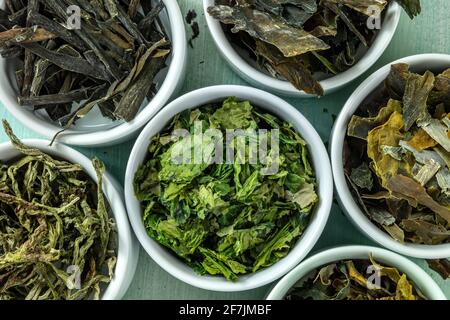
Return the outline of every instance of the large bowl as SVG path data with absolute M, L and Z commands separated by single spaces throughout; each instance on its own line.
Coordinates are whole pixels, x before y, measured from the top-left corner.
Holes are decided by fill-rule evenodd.
M 122 298 L 126 292 L 133 278 L 136 268 L 138 260 L 139 248 L 137 241 L 131 231 L 122 195 L 122 189 L 112 176 L 105 172 L 103 182 L 103 191 L 107 200 L 110 205 L 117 228 L 117 242 L 118 246 L 117 257 L 117 262 L 114 273 L 114 277 L 108 285 L 101 298 L 104 300 L 118 300 Z M 21 141 L 26 145 L 38 149 L 57 158 L 73 163 L 80 164 L 93 181 L 98 182 L 95 170 L 90 160 L 79 152 L 73 149 L 58 143 L 49 146 L 50 141 L 33 139 L 25 139 Z M 21 155 L 13 146 L 10 142 L 0 143 L 0 161 L 6 162 Z
M 311 272 L 319 268 L 338 261 L 352 260 L 361 259 L 368 260 L 371 254 L 377 262 L 397 269 L 406 275 L 425 296 L 428 300 L 448 300 L 440 288 L 426 272 L 410 260 L 397 254 L 381 248 L 365 246 L 345 246 L 326 250 L 312 256 L 304 261 L 281 280 L 271 291 L 267 296 L 267 300 L 279 300 L 283 299 L 292 287 Z
M 170 0 L 163 0 L 165 7 L 160 14 L 161 20 L 167 31 L 173 47 L 166 75 L 156 95 L 146 106 L 141 108 L 135 119 L 130 122 L 113 122 L 103 117 L 99 111 L 94 109 L 71 129 L 58 136 L 58 141 L 67 144 L 88 147 L 95 147 L 113 145 L 130 139 L 169 101 L 174 98 L 183 84 L 185 73 L 187 57 L 187 44 L 183 17 L 176 1 Z M 0 102 L 7 108 L 9 112 L 28 128 L 51 140 L 61 130 L 59 126 L 42 115 L 35 112 L 29 107 L 19 106 L 17 99 L 17 87 L 15 77 L 15 62 L 0 57 Z M 5 4 L 4 0 L 0 0 L 0 8 L 4 8 Z
M 315 97 L 297 89 L 288 81 L 277 79 L 263 72 L 240 55 L 234 46 L 230 42 L 222 27 L 221 23 L 208 14 L 207 8 L 214 5 L 215 0 L 203 0 L 204 12 L 209 29 L 215 43 L 220 53 L 229 64 L 240 76 L 253 85 L 262 89 L 278 94 L 302 98 Z M 386 12 L 383 22 L 382 27 L 372 45 L 368 50 L 354 66 L 344 72 L 321 81 L 320 82 L 326 94 L 332 93 L 349 84 L 370 68 L 381 56 L 391 41 L 399 23 L 401 12 L 401 8 L 396 2 L 392 2 Z
M 147 125 L 138 138 L 131 153 L 127 168 L 125 180 L 125 195 L 130 221 L 137 237 L 143 247 L 156 263 L 175 277 L 193 286 L 214 291 L 240 291 L 247 290 L 262 286 L 271 282 L 282 276 L 298 264 L 308 253 L 313 247 L 322 233 L 328 218 L 332 203 L 333 189 L 331 170 L 327 153 L 323 143 L 312 125 L 293 107 L 282 99 L 263 91 L 249 87 L 226 85 L 204 88 L 185 94 L 168 105 L 154 118 Z M 173 117 L 182 111 L 210 103 L 222 101 L 231 96 L 234 96 L 241 100 L 249 100 L 255 105 L 291 123 L 307 142 L 318 183 L 318 193 L 320 201 L 313 212 L 309 226 L 288 255 L 277 263 L 270 267 L 252 274 L 242 276 L 235 282 L 231 282 L 222 277 L 204 276 L 199 275 L 167 249 L 148 236 L 142 221 L 142 212 L 141 203 L 136 199 L 133 187 L 133 182 L 136 171 L 146 158 L 149 142 L 154 135 L 163 130 Z
M 348 186 L 344 173 L 343 160 L 343 148 L 348 125 L 353 115 L 360 105 L 374 90 L 378 89 L 390 72 L 391 65 L 390 63 L 376 72 L 360 85 L 350 97 L 343 108 L 334 126 L 331 136 L 330 152 L 334 178 L 338 199 L 343 209 L 356 226 L 364 233 L 373 240 L 383 246 L 391 250 L 407 256 L 426 259 L 437 259 L 450 257 L 450 244 L 431 245 L 427 245 L 407 243 L 401 243 L 395 240 L 369 220 L 355 201 Z M 441 72 L 445 69 L 450 68 L 450 55 L 436 54 L 426 54 L 408 57 L 391 63 L 406 63 L 411 65 L 411 70 L 415 72 L 425 72 L 427 69 L 435 72 Z

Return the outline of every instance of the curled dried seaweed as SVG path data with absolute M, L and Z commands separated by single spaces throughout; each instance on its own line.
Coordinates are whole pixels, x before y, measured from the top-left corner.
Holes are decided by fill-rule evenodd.
M 381 96 L 375 100 L 379 109 L 373 108 L 373 102 L 369 101 L 364 102 L 348 124 L 347 141 L 349 153 L 346 160 L 346 172 L 353 177 L 350 185 L 356 198 L 370 219 L 398 241 L 432 245 L 450 242 L 450 138 L 449 134 L 450 126 L 449 116 L 450 107 L 446 102 L 450 87 L 442 83 L 448 72 L 446 71 L 436 76 L 430 70 L 422 74 L 411 73 L 407 64 L 397 64 L 391 66 L 391 71 L 384 84 L 373 96 Z M 375 177 L 372 190 L 368 188 L 369 173 Z M 361 146 L 362 141 L 363 150 L 351 146 Z
M 208 13 L 222 23 L 232 43 L 241 49 L 240 53 L 247 51 L 249 58 L 255 61 L 260 68 L 274 77 L 291 82 L 297 89 L 320 97 L 324 92 L 319 80 L 343 72 L 356 64 L 363 53 L 373 42 L 379 30 L 374 24 L 382 20 L 387 7 L 394 1 L 398 1 L 413 19 L 421 11 L 420 0 L 284 0 L 216 0 L 215 5 L 208 8 Z
M 313 271 L 306 277 L 298 281 L 289 291 L 285 297 L 285 300 L 421 300 L 426 299 L 415 286 L 413 282 L 408 279 L 407 275 L 392 267 L 388 267 L 378 263 L 371 255 L 370 260 L 357 260 L 341 261 L 330 264 Z
M 97 158 L 92 161 L 98 177 L 98 185 L 85 173 L 80 165 L 56 159 L 39 150 L 28 147 L 15 136 L 8 124 L 4 121 L 4 128 L 12 143 L 22 156 L 5 163 L 0 162 L 0 284 L 0 299 L 55 300 L 99 299 L 105 287 L 113 277 L 116 258 L 114 235 L 114 221 L 110 218 L 108 205 L 105 201 L 102 190 L 102 179 L 104 172 L 104 165 Z

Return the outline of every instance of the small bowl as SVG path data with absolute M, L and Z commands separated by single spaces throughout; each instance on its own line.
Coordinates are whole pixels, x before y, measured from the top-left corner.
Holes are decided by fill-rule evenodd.
M 185 33 L 184 21 L 179 7 L 176 1 L 170 0 L 163 0 L 165 7 L 160 14 L 161 21 L 166 28 L 173 47 L 171 56 L 168 63 L 167 73 L 156 95 L 146 106 L 141 108 L 135 119 L 130 122 L 119 121 L 113 122 L 104 118 L 98 110 L 92 110 L 86 117 L 82 119 L 72 128 L 59 135 L 57 141 L 65 144 L 89 147 L 109 146 L 125 141 L 137 135 L 138 131 L 169 101 L 175 97 L 183 84 L 185 73 L 187 57 L 187 43 Z M 9 112 L 28 128 L 50 140 L 61 130 L 59 126 L 42 115 L 36 113 L 29 107 L 19 106 L 17 99 L 17 87 L 14 74 L 15 68 L 13 61 L 0 57 L 0 102 L 7 108 Z M 0 0 L 0 8 L 4 8 L 5 0 Z
M 312 256 L 304 261 L 277 283 L 267 296 L 266 300 L 282 300 L 293 286 L 311 272 L 319 268 L 335 262 L 345 260 L 368 259 L 371 253 L 375 260 L 380 263 L 393 267 L 404 273 L 429 300 L 448 300 L 440 288 L 426 272 L 413 262 L 402 256 L 387 250 L 375 247 L 365 246 L 344 246 L 322 251 Z
M 150 121 L 138 138 L 131 153 L 126 172 L 125 183 L 125 198 L 131 224 L 140 243 L 154 261 L 173 276 L 193 286 L 209 290 L 230 292 L 248 290 L 256 288 L 272 282 L 285 274 L 299 263 L 314 246 L 324 229 L 331 209 L 333 190 L 332 178 L 328 155 L 321 139 L 310 123 L 293 107 L 283 100 L 271 94 L 251 87 L 227 85 L 204 88 L 185 94 L 168 105 Z M 149 237 L 142 222 L 142 212 L 141 203 L 136 199 L 133 187 L 134 176 L 137 170 L 143 163 L 147 155 L 148 146 L 151 138 L 166 127 L 166 126 L 175 115 L 183 111 L 210 103 L 222 101 L 231 96 L 234 96 L 241 100 L 249 100 L 256 106 L 272 113 L 280 118 L 290 122 L 306 141 L 309 149 L 318 184 L 318 193 L 320 201 L 312 213 L 311 221 L 302 236 L 287 256 L 272 266 L 252 274 L 242 276 L 235 282 L 231 282 L 222 277 L 202 276 L 198 274 L 170 251 Z
M 211 34 L 217 47 L 224 58 L 230 65 L 240 76 L 253 85 L 262 89 L 278 94 L 288 96 L 304 98 L 310 98 L 315 96 L 296 89 L 292 84 L 284 80 L 277 79 L 263 72 L 251 64 L 238 53 L 235 48 L 230 42 L 222 27 L 221 23 L 208 14 L 207 8 L 214 5 L 215 0 L 203 0 L 204 13 Z M 356 64 L 348 70 L 321 81 L 320 82 L 324 90 L 324 94 L 332 93 L 349 84 L 370 68 L 381 56 L 391 41 L 399 23 L 401 12 L 401 8 L 396 2 L 392 2 L 387 10 L 384 18 L 382 27 L 372 45 Z
M 122 298 L 126 292 L 133 278 L 137 266 L 139 250 L 138 244 L 131 231 L 122 195 L 122 189 L 113 177 L 105 172 L 103 182 L 103 190 L 107 200 L 111 207 L 117 228 L 117 241 L 118 245 L 117 260 L 115 268 L 114 277 L 107 287 L 102 296 L 102 300 L 118 300 Z M 25 145 L 39 149 L 48 154 L 72 163 L 80 164 L 93 181 L 98 182 L 95 170 L 90 160 L 79 152 L 71 148 L 55 142 L 50 148 L 50 141 L 34 139 L 24 139 L 22 141 Z M 13 146 L 10 142 L 0 143 L 0 160 L 5 162 L 21 155 Z
M 350 97 L 343 108 L 333 128 L 330 140 L 330 150 L 334 179 L 339 203 L 348 216 L 357 227 L 371 239 L 390 250 L 395 251 L 401 254 L 417 258 L 428 259 L 438 259 L 450 257 L 450 244 L 429 245 L 406 243 L 403 244 L 393 239 L 386 233 L 369 220 L 355 201 L 350 191 L 344 174 L 343 161 L 343 147 L 347 131 L 347 127 L 353 115 L 360 105 L 371 93 L 379 88 L 390 72 L 391 63 L 377 71 L 363 82 Z M 394 62 L 391 64 L 401 63 L 406 63 L 410 65 L 412 71 L 419 72 L 425 72 L 427 69 L 435 72 L 440 72 L 450 67 L 450 55 L 438 54 L 424 54 L 407 57 Z

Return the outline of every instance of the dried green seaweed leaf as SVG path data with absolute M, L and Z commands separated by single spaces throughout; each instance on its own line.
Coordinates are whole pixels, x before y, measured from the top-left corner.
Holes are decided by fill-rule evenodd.
M 402 113 L 402 106 L 400 101 L 390 99 L 386 107 L 381 108 L 377 116 L 375 117 L 369 117 L 369 118 L 357 116 L 356 115 L 352 116 L 351 120 L 348 126 L 347 134 L 352 137 L 354 137 L 366 140 L 370 131 L 375 128 L 385 123 L 389 119 L 391 115 L 395 112 Z
M 143 207 L 143 223 L 150 237 L 167 247 L 200 274 L 220 275 L 235 282 L 240 275 L 250 273 L 272 265 L 287 254 L 308 225 L 310 214 L 318 201 L 317 188 L 305 142 L 289 124 L 272 115 L 257 109 L 249 102 L 230 97 L 220 104 L 203 106 L 185 111 L 175 116 L 167 127 L 150 141 L 148 161 L 138 169 L 134 178 L 134 190 Z M 263 144 L 265 139 L 258 138 L 253 140 L 249 130 L 267 129 L 267 157 L 278 148 L 280 156 L 270 161 L 279 162 L 279 171 L 268 175 L 262 174 L 267 163 L 250 164 L 250 147 L 243 153 L 236 151 L 234 158 L 211 161 L 221 146 L 226 155 L 227 146 L 234 146 L 245 140 Z M 218 130 L 224 135 L 231 130 L 241 131 L 244 135 L 233 136 L 229 142 L 224 139 L 214 139 L 209 135 L 196 136 L 195 132 L 207 133 L 209 129 Z M 270 137 L 275 129 L 279 130 L 279 146 L 272 145 Z M 202 161 L 193 161 L 196 149 L 201 149 Z M 174 130 L 186 129 L 186 135 L 174 137 Z M 178 161 L 183 154 L 192 156 L 191 161 Z M 200 122 L 203 130 L 197 130 Z
M 363 189 L 372 190 L 374 181 L 373 180 L 372 173 L 367 163 L 362 163 L 358 168 L 352 169 L 350 177 L 355 184 L 360 188 Z
M 427 103 L 428 97 L 434 87 L 435 77 L 433 73 L 428 71 L 423 75 L 419 75 L 411 73 L 407 80 L 403 100 L 403 115 L 405 123 L 405 130 L 410 130 L 412 126 L 416 121 L 425 119 L 428 113 L 427 110 Z

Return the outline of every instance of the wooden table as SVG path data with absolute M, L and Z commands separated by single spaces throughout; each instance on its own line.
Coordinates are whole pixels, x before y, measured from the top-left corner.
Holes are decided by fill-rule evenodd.
M 322 137 L 323 141 L 327 144 L 334 120 L 347 99 L 356 87 L 360 83 L 370 74 L 382 66 L 402 57 L 422 53 L 450 53 L 450 2 L 446 0 L 423 0 L 423 13 L 413 22 L 403 13 L 397 32 L 388 48 L 376 65 L 345 89 L 320 99 L 286 99 L 308 118 Z M 268 291 L 271 285 L 254 290 L 237 293 L 216 293 L 195 288 L 174 278 L 163 270 L 141 249 L 138 267 L 133 281 L 125 297 L 127 299 L 262 299 Z M 235 74 L 220 56 L 214 45 L 206 25 L 202 8 L 201 0 L 178 0 L 184 16 L 189 9 L 195 9 L 198 14 L 197 20 L 200 27 L 200 36 L 193 41 L 193 48 L 189 48 L 189 60 L 186 80 L 182 93 L 206 86 L 221 84 L 248 84 Z M 357 244 L 375 245 L 352 226 L 335 202 L 327 227 L 313 251 L 338 245 Z M 126 164 L 134 141 L 130 141 L 113 147 L 96 149 L 78 149 L 89 157 L 97 156 L 105 162 L 110 172 L 123 184 Z M 0 118 L 7 118 L 18 136 L 23 138 L 40 137 L 23 126 L 0 105 Z M 450 280 L 444 281 L 435 273 L 428 269 L 424 260 L 414 260 L 436 280 L 450 300 Z M 0 142 L 7 141 L 4 133 L 0 131 Z M 186 26 L 189 38 L 191 34 L 190 28 Z

